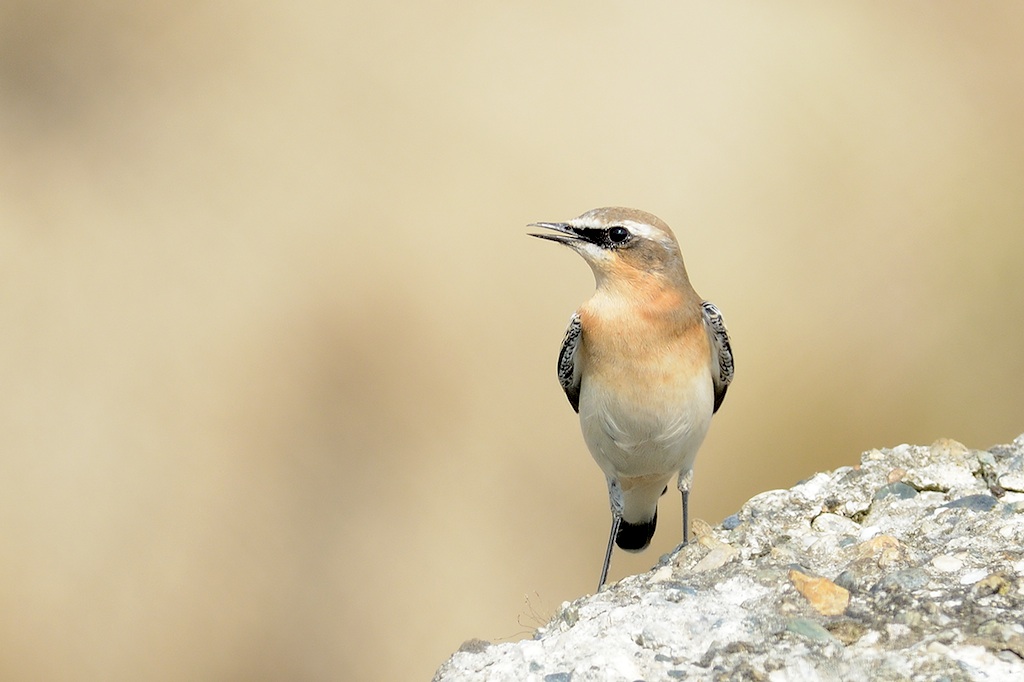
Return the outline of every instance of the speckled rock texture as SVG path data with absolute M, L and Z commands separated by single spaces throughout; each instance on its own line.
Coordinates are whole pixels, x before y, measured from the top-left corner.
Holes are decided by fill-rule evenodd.
M 535 680 L 539 682 L 582 682 L 590 680 L 767 680 L 773 682 L 812 682 L 816 680 L 1024 680 L 1024 434 L 1012 444 L 978 452 L 945 438 L 928 447 L 907 445 L 864 453 L 860 465 L 817 474 L 788 490 L 768 491 L 753 498 L 718 527 L 694 527 L 698 540 L 666 558 L 651 572 L 625 579 L 597 594 L 563 604 L 559 613 L 530 640 L 496 645 L 472 639 L 438 670 L 434 681 L 477 680 Z

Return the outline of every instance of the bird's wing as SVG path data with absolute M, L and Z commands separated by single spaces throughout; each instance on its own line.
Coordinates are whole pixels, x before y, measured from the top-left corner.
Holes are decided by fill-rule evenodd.
M 732 382 L 734 373 L 734 361 L 728 332 L 720 312 L 714 304 L 708 301 L 702 301 L 704 323 L 712 349 L 712 375 L 715 399 L 713 412 L 717 412 L 725 397 L 728 386 Z
M 579 313 L 574 313 L 566 330 L 559 353 L 557 370 L 559 382 L 574 410 L 579 413 L 580 386 L 581 380 L 580 372 L 576 364 L 576 353 L 581 337 L 581 323 Z

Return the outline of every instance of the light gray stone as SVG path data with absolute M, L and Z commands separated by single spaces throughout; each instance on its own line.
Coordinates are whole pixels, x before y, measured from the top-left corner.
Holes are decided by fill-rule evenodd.
M 653 679 L 878 680 L 923 679 L 971 680 L 1024 679 L 1024 515 L 1024 500 L 1016 489 L 1024 486 L 1024 434 L 1011 444 L 981 452 L 945 438 L 928 447 L 907 445 L 864 453 L 860 466 L 816 474 L 788 490 L 773 490 L 755 496 L 721 525 L 669 557 L 649 573 L 627 578 L 597 594 L 564 604 L 559 614 L 530 640 L 487 645 L 477 640 L 459 650 L 437 671 L 435 682 L 462 680 L 528 680 L 558 682 Z M 832 590 L 849 589 L 850 599 L 831 609 L 812 591 L 798 590 L 792 582 L 798 571 Z

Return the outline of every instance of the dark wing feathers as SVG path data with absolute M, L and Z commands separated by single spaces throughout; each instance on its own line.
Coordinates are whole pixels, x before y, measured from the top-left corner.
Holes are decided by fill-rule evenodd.
M 581 325 L 579 313 L 575 313 L 572 317 L 563 339 L 559 354 L 557 371 L 559 382 L 574 410 L 579 413 L 580 385 L 580 373 L 575 364 L 576 351 L 581 337 Z
M 702 305 L 704 321 L 712 349 L 713 357 L 712 369 L 715 399 L 713 412 L 717 412 L 725 397 L 729 385 L 732 381 L 734 373 L 734 366 L 733 355 L 727 329 L 720 312 L 714 304 L 703 300 Z

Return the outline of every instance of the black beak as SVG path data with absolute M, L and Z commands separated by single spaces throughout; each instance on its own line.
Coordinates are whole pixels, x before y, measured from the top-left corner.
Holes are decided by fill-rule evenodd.
M 539 227 L 553 230 L 559 234 L 539 233 L 529 233 L 530 236 L 548 240 L 568 245 L 574 242 L 588 241 L 583 235 L 581 230 L 572 227 L 567 223 L 538 222 L 528 225 L 528 227 Z

